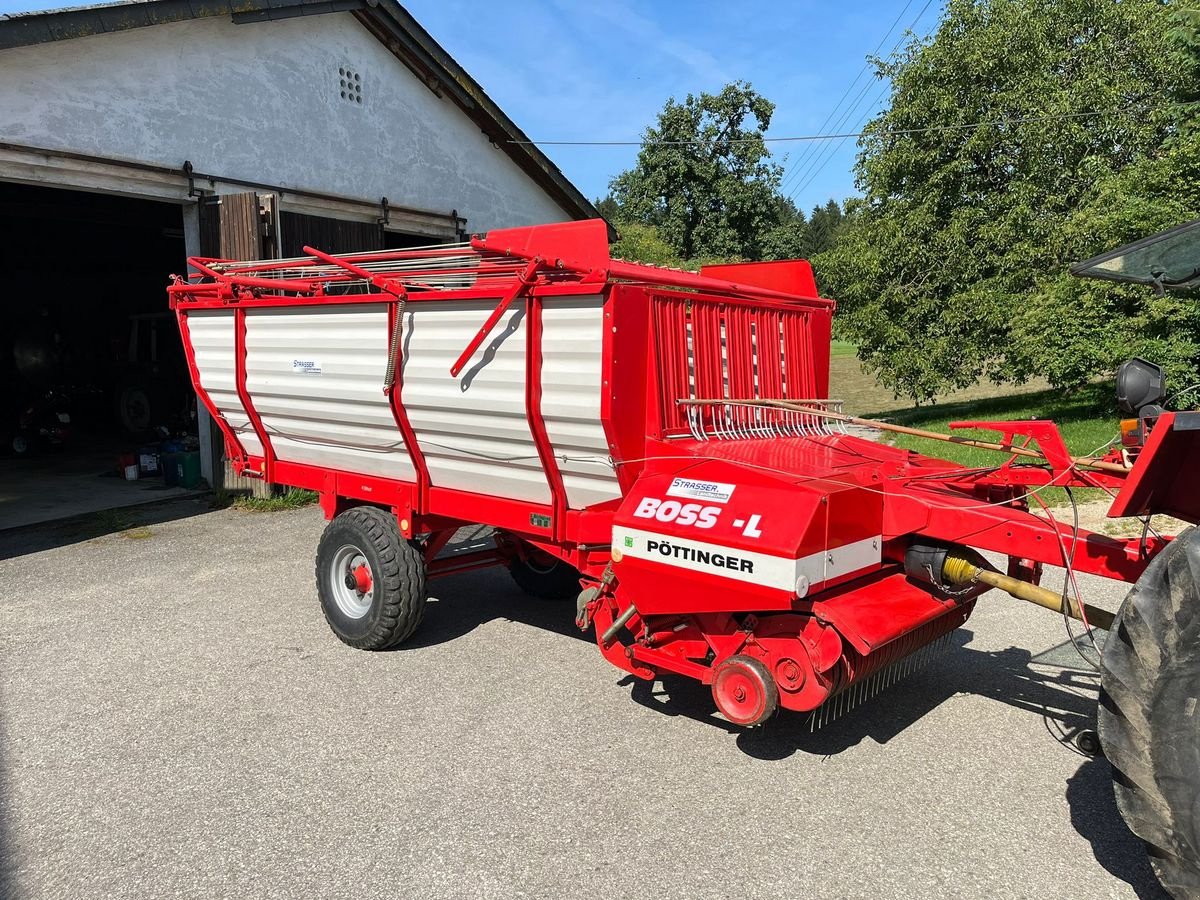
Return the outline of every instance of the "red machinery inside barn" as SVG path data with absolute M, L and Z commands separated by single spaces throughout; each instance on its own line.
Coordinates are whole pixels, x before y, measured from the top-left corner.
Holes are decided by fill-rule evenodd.
M 1045 563 L 1139 584 L 1142 593 L 1161 592 L 1177 568 L 1200 557 L 1192 529 L 1178 538 L 1113 539 L 1034 513 L 1043 487 L 1099 488 L 1114 496 L 1110 516 L 1172 515 L 1194 523 L 1200 513 L 1200 413 L 1173 413 L 1139 402 L 1132 445 L 1098 458 L 1074 458 L 1051 421 L 969 422 L 954 426 L 990 432 L 996 465 L 968 468 L 865 438 L 827 395 L 832 302 L 819 296 L 809 264 L 799 261 L 711 266 L 693 274 L 611 259 L 602 221 L 495 230 L 459 245 L 346 255 L 252 262 L 192 259 L 193 274 L 169 287 L 199 397 L 224 432 L 227 455 L 242 473 L 319 492 L 329 524 L 318 551 L 318 593 L 333 632 L 352 646 L 377 650 L 403 642 L 419 624 L 427 576 L 504 563 L 526 590 L 547 597 L 576 597 L 579 626 L 593 626 L 600 652 L 614 665 L 647 680 L 669 672 L 710 684 L 717 707 L 732 723 L 757 725 L 782 708 L 827 717 L 871 696 L 882 681 L 967 620 L 979 595 L 994 586 L 1104 629 L 1114 616 L 1038 583 Z M 1136 589 L 1105 654 L 1109 673 L 1139 665 Z M 495 528 L 495 548 L 464 555 L 440 554 L 457 529 L 476 522 Z M 1105 673 L 1110 715 L 1142 723 L 1127 694 L 1132 678 Z M 1200 830 L 1183 846 L 1144 828 L 1138 833 L 1194 874 Z M 1109 725 L 1115 743 L 1138 731 Z

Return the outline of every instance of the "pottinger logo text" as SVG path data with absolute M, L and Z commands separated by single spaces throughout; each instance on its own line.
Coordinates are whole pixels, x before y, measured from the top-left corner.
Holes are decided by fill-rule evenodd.
M 668 541 L 647 540 L 646 549 L 648 553 L 657 553 L 662 556 L 685 560 L 693 563 L 752 574 L 754 570 L 754 561 L 719 551 L 704 550 L 672 544 Z

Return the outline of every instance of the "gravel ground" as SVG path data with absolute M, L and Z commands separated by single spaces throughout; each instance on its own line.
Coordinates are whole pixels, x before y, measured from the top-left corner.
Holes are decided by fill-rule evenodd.
M 345 648 L 328 632 L 315 599 L 311 558 L 323 524 L 316 508 L 281 513 L 207 512 L 190 500 L 152 515 L 144 527 L 84 540 L 67 528 L 8 538 L 0 568 L 0 892 L 20 897 L 145 896 L 283 896 L 442 898 L 749 898 L 1161 897 L 1140 848 L 1116 815 L 1107 763 L 1082 756 L 1069 741 L 1079 729 L 1093 727 L 1096 679 L 1083 672 L 1030 661 L 1065 638 L 1061 619 L 1001 596 L 988 596 L 941 659 L 837 722 L 811 734 L 806 720 L 791 714 L 741 734 L 714 716 L 706 689 L 687 682 L 631 683 L 572 629 L 573 606 L 536 602 L 519 594 L 502 571 L 476 572 L 435 582 L 425 623 L 409 646 L 374 655 Z M 1086 578 L 1085 598 L 1112 609 L 1125 593 L 1120 585 Z

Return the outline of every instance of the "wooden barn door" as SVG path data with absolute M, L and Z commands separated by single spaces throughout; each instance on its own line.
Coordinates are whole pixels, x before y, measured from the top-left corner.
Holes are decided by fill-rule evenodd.
M 200 201 L 199 214 L 200 246 L 202 256 L 238 260 L 268 259 L 279 258 L 279 218 L 277 196 L 269 193 L 246 192 L 205 197 Z M 241 491 L 249 490 L 255 497 L 270 497 L 273 487 L 260 479 L 248 478 L 235 472 L 224 454 L 224 445 L 219 429 L 211 427 L 213 459 L 223 459 L 223 464 L 217 468 L 224 483 L 213 487 Z
M 292 212 L 284 212 L 280 214 L 282 258 L 290 258 L 303 255 L 303 246 L 310 246 L 328 253 L 335 254 L 386 249 L 384 226 L 379 223 L 360 222 Z
M 204 197 L 199 208 L 200 243 L 203 256 L 238 260 L 271 259 L 280 257 L 278 244 L 279 222 L 277 195 L 252 192 Z

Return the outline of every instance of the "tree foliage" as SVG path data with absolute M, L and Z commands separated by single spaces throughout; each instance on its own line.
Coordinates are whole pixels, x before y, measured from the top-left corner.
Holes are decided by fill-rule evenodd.
M 685 259 L 701 256 L 756 256 L 760 250 L 759 235 L 773 223 L 771 219 L 782 169 L 771 161 L 763 139 L 775 106 L 743 82 L 734 82 L 717 94 L 688 95 L 681 104 L 670 98 L 653 126 L 647 128 L 635 167 L 617 176 L 610 185 L 611 194 L 627 220 L 654 226 L 661 236 Z
M 890 107 L 867 126 L 855 172 L 863 198 L 850 204 L 836 245 L 815 260 L 824 289 L 839 300 L 842 333 L 859 343 L 861 357 L 885 385 L 920 400 L 979 380 L 1020 381 L 1039 373 L 1061 387 L 1082 384 L 1134 352 L 1159 358 L 1182 376 L 1194 371 L 1200 335 L 1194 304 L 1154 296 L 1151 291 L 1069 279 L 1068 263 L 1200 215 L 1199 149 L 1186 126 L 1197 70 L 1185 45 L 1198 33 L 1181 14 L 1184 4 L 1082 0 L 951 0 L 936 34 L 876 63 L 893 88 Z
M 622 236 L 613 251 L 621 256 L 653 262 L 692 267 L 702 262 L 805 257 L 830 245 L 842 219 L 842 209 L 835 200 L 813 210 L 811 221 L 791 200 L 779 194 L 781 167 L 772 161 L 764 139 L 775 106 L 745 82 L 733 82 L 717 94 L 688 95 L 682 103 L 669 98 L 653 126 L 647 128 L 635 166 L 612 179 L 609 195 L 595 204 L 602 214 L 616 224 Z

